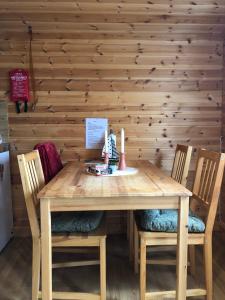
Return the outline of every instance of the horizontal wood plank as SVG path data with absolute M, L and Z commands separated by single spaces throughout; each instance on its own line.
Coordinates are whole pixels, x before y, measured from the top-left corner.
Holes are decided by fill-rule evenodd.
M 150 160 L 168 171 L 172 168 L 173 154 L 177 143 L 192 145 L 196 149 L 202 147 L 216 151 L 220 150 L 224 82 L 223 65 L 224 57 L 225 7 L 224 0 L 193 0 L 151 0 L 100 0 L 64 1 L 56 0 L 40 1 L 16 0 L 0 2 L 0 98 L 8 103 L 9 123 L 9 136 L 11 147 L 11 156 L 15 228 L 23 228 L 28 225 L 21 190 L 16 155 L 33 149 L 37 142 L 52 140 L 56 145 L 64 162 L 68 160 L 80 160 L 99 156 L 99 151 L 84 149 L 85 117 L 105 117 L 109 119 L 110 126 L 118 135 L 121 127 L 125 127 L 127 156 L 131 159 Z M 29 68 L 29 37 L 27 31 L 28 24 L 33 26 L 33 40 L 32 44 L 37 102 L 36 111 L 32 112 L 30 103 L 28 113 L 17 114 L 13 103 L 9 102 L 10 93 L 8 71 L 14 68 Z M 123 213 L 107 221 L 112 232 L 122 231 L 125 221 Z M 196 152 L 194 152 L 190 170 L 194 169 Z M 6 116 L 0 112 L 0 123 L 6 121 Z M 5 127 L 0 125 L 1 132 L 5 134 Z

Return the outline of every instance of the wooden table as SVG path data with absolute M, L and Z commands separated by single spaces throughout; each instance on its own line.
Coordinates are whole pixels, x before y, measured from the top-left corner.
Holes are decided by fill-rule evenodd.
M 41 211 L 42 270 L 42 300 L 52 300 L 52 272 L 51 268 L 52 260 L 51 235 L 51 212 L 58 211 L 109 210 L 127 210 L 150 209 L 178 209 L 179 211 L 177 262 L 177 274 L 176 299 L 186 299 L 187 263 L 187 236 L 188 232 L 187 225 L 188 221 L 189 199 L 191 192 L 166 175 L 156 167 L 147 161 L 136 161 L 128 164 L 129 166 L 138 168 L 138 173 L 134 175 L 117 177 L 99 177 L 86 174 L 84 163 L 69 162 L 52 181 L 43 188 L 38 195 L 40 199 Z

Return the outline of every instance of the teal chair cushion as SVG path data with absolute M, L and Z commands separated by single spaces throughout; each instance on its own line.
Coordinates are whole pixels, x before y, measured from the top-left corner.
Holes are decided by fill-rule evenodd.
M 143 230 L 147 231 L 168 232 L 177 232 L 177 225 L 178 215 L 177 210 L 171 210 L 165 209 L 167 210 L 144 210 L 138 213 L 138 221 L 139 225 L 142 229 Z M 191 233 L 201 233 L 205 231 L 205 225 L 203 221 L 197 216 L 192 212 L 190 210 L 189 214 L 188 223 L 188 231 Z
M 100 224 L 103 217 L 103 212 L 101 211 L 96 211 L 92 212 L 88 211 L 83 211 L 81 212 L 66 212 L 53 214 L 52 219 L 52 232 L 55 233 L 76 233 L 74 232 L 81 233 L 87 233 L 93 231 L 98 228 Z

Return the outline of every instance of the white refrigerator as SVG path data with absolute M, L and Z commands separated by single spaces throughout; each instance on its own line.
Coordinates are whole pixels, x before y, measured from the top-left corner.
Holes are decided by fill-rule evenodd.
M 13 223 L 12 203 L 11 196 L 11 185 L 10 170 L 10 166 L 9 151 L 3 151 L 5 152 L 0 152 L 0 252 L 4 248 L 11 238 L 12 237 Z

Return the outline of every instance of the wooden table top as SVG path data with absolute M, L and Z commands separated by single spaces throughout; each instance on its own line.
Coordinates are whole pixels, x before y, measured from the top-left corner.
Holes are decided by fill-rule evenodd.
M 192 195 L 190 191 L 178 183 L 155 166 L 147 161 L 133 161 L 128 163 L 129 166 L 138 168 L 138 173 L 133 175 L 114 177 L 107 177 L 90 175 L 86 173 L 86 167 L 84 163 L 78 162 L 69 162 L 38 194 L 38 198 L 45 199 L 64 199 L 89 198 L 126 197 L 173 197 L 171 196 L 180 197 L 188 197 Z

